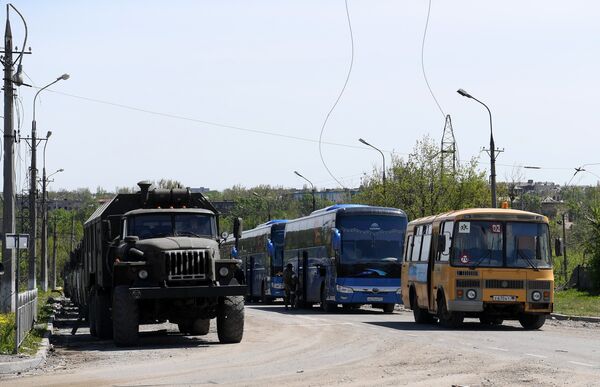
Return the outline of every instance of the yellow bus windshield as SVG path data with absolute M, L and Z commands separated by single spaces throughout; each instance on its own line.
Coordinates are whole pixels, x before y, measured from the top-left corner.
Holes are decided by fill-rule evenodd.
M 451 263 L 456 266 L 479 267 L 495 267 L 528 268 L 534 269 L 551 267 L 551 259 L 548 228 L 547 224 L 539 223 L 491 221 L 469 221 L 465 220 L 456 222 L 452 246 Z

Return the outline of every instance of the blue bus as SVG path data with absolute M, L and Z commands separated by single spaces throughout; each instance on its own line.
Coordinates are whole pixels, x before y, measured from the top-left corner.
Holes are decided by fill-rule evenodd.
M 288 221 L 285 228 L 284 264 L 291 263 L 299 278 L 298 299 L 300 306 L 311 306 L 319 302 L 322 309 L 327 312 L 333 311 L 339 304 L 348 309 L 360 307 L 360 305 L 369 304 L 376 308 L 381 308 L 387 313 L 393 312 L 395 304 L 401 303 L 401 287 L 400 282 L 401 260 L 408 217 L 399 209 L 348 204 L 335 205 L 316 211 L 305 217 Z
M 248 290 L 247 299 L 250 303 L 259 300 L 268 304 L 277 298 L 283 298 L 283 282 L 282 278 L 283 264 L 283 248 L 286 220 L 271 220 L 252 229 L 243 232 L 236 249 L 233 241 L 230 237 L 227 242 L 222 245 L 225 254 L 230 254 L 242 261 L 241 267 L 244 273 L 244 279 Z

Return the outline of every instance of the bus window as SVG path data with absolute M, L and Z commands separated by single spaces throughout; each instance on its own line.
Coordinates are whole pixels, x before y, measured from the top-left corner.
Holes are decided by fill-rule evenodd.
M 527 223 L 509 222 L 506 226 L 506 245 L 507 267 L 529 267 L 534 266 L 536 267 L 547 268 L 551 267 L 551 256 L 549 246 L 548 228 L 546 224 Z
M 404 258 L 405 261 L 409 261 L 411 258 L 410 256 L 412 252 L 412 250 L 413 234 L 409 235 L 407 241 L 407 245 L 405 249 L 405 253 Z
M 424 225 L 423 245 L 421 251 L 420 260 L 423 261 L 427 262 L 429 260 L 429 256 L 431 244 L 432 230 L 432 225 L 430 224 L 425 226 Z
M 452 264 L 460 266 L 468 266 L 499 267 L 503 265 L 503 225 L 501 222 L 483 221 L 459 221 L 457 227 L 457 232 L 454 236 L 453 251 L 453 257 Z
M 442 262 L 446 262 L 449 260 L 450 250 L 451 245 L 454 222 L 450 221 L 449 221 L 442 223 L 442 235 L 444 235 L 446 241 L 445 244 L 445 249 L 440 255 L 440 259 Z
M 411 254 L 411 261 L 419 261 L 421 246 L 422 237 L 423 231 L 423 227 L 421 226 L 417 226 L 415 232 Z

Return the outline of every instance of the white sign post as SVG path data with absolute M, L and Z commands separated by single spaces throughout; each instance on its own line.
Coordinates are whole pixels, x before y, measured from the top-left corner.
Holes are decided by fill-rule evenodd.
M 18 333 L 19 331 L 19 263 L 19 250 L 28 248 L 29 236 L 28 234 L 5 234 L 5 248 L 17 250 L 16 255 L 16 265 L 15 269 L 16 273 L 15 288 L 16 301 L 15 310 L 15 348 L 14 350 L 15 354 L 18 353 L 19 341 Z

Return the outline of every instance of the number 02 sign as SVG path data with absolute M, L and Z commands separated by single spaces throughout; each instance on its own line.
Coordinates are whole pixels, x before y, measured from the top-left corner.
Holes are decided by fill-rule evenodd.
M 492 224 L 491 227 L 491 231 L 494 233 L 502 233 L 502 229 L 501 224 Z

